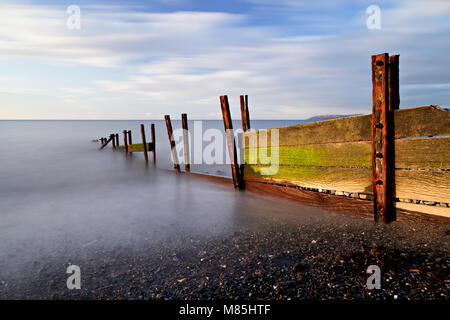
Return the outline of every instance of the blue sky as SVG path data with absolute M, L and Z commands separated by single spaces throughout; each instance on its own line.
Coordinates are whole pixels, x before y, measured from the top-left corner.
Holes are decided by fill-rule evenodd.
M 220 119 L 219 95 L 229 94 L 233 117 L 239 118 L 239 94 L 249 94 L 251 119 L 300 119 L 322 114 L 371 113 L 370 55 L 384 52 L 400 55 L 401 108 L 432 104 L 449 107 L 450 100 L 450 1 L 387 1 L 363 1 L 238 0 L 224 1 L 189 0 L 117 1 L 2 1 L 0 7 L 0 119 L 162 119 L 165 113 L 177 117 L 185 111 L 191 119 Z M 381 30 L 368 30 L 366 7 L 377 4 L 381 9 Z M 81 29 L 68 30 L 66 23 L 69 16 L 65 10 L 71 4 L 81 8 Z

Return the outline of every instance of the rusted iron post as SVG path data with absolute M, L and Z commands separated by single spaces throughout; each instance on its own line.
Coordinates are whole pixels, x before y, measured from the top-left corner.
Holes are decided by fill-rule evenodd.
M 240 189 L 244 189 L 244 185 L 239 166 L 237 159 L 237 155 L 235 142 L 234 138 L 232 121 L 230 112 L 229 107 L 228 99 L 226 95 L 220 97 L 221 109 L 224 123 L 224 127 L 226 135 L 228 149 L 230 157 L 232 174 L 234 186 Z
M 146 163 L 148 163 L 147 144 L 146 142 L 145 131 L 144 124 L 141 124 L 140 126 L 141 130 L 142 142 L 143 146 L 144 156 Z
M 128 138 L 128 145 L 129 149 L 128 152 L 131 156 L 132 155 L 134 154 L 130 151 L 132 147 L 131 148 L 132 144 L 132 139 L 131 130 L 128 130 L 127 134 Z
M 124 151 L 127 155 L 128 151 L 128 144 L 127 135 L 128 131 L 126 130 L 123 131 L 124 139 Z
M 156 148 L 155 131 L 155 125 L 153 124 L 151 124 L 151 133 L 152 141 L 152 145 L 153 151 L 152 149 L 153 159 L 153 163 L 156 164 Z
M 190 164 L 189 135 L 188 128 L 187 115 L 186 113 L 182 113 L 182 122 L 183 134 L 184 150 L 185 170 L 186 172 L 190 172 Z
M 110 139 L 112 139 L 112 146 L 115 150 L 116 146 L 116 141 L 115 136 L 116 135 L 112 134 L 110 135 Z
M 169 115 L 165 115 L 165 119 L 168 135 L 171 149 L 173 164 L 174 162 L 174 170 L 175 168 L 176 172 L 180 172 L 180 167 L 177 154 L 175 140 L 174 142 L 173 135 L 172 125 L 171 122 L 170 117 Z
M 398 110 L 400 104 L 399 81 L 399 55 L 393 55 L 389 57 L 389 110 L 391 111 Z
M 389 109 L 389 57 L 387 53 L 372 56 L 372 80 L 373 90 L 372 129 L 372 166 L 374 201 L 374 221 L 388 223 L 396 220 L 396 215 L 393 196 L 393 181 L 394 171 L 392 155 L 391 153 L 393 140 L 393 130 L 392 113 Z
M 128 133 L 128 143 L 131 147 L 132 143 L 132 139 L 131 130 L 130 130 L 126 133 Z
M 111 142 L 113 138 L 112 135 L 108 138 L 110 139 L 102 138 L 104 139 L 103 142 L 104 142 L 101 147 L 100 150 L 104 149 L 109 143 L 110 142 Z
M 243 96 L 242 94 L 240 97 L 241 115 L 243 132 L 245 132 L 249 130 L 250 128 L 250 122 L 248 106 L 248 95 Z

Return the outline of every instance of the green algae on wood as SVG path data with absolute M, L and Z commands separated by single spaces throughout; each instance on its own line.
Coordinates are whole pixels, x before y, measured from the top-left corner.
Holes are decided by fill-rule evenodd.
M 293 146 L 288 146 L 260 148 L 245 148 L 245 162 L 248 164 L 265 164 L 276 163 L 277 160 L 279 165 L 297 165 L 320 166 L 355 167 L 371 167 L 371 146 L 370 142 L 355 142 L 351 143 L 344 143 L 324 144 Z

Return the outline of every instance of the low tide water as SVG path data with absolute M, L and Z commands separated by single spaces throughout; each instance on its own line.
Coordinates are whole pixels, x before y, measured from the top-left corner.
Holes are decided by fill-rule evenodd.
M 123 244 L 138 238 L 140 232 L 148 233 L 148 237 L 155 240 L 174 229 L 167 226 L 178 224 L 184 233 L 200 229 L 216 233 L 215 226 L 225 227 L 236 222 L 231 217 L 236 213 L 233 207 L 236 195 L 216 190 L 207 185 L 178 177 L 168 170 L 173 168 L 165 121 L 0 121 L 0 144 L 2 148 L 0 155 L 0 281 L 13 271 L 18 271 L 48 256 L 101 241 Z M 142 152 L 126 158 L 122 152 L 113 152 L 110 146 L 99 152 L 99 144 L 91 140 L 114 133 L 120 133 L 120 144 L 123 145 L 123 129 L 132 130 L 134 143 L 141 142 L 139 123 L 146 124 L 148 142 L 150 135 L 150 123 L 156 123 L 157 166 L 145 166 Z M 225 176 L 230 176 L 230 166 L 223 164 L 212 165 L 198 164 L 192 166 L 193 171 Z M 253 121 L 252 126 L 256 129 L 276 127 L 300 123 L 302 121 Z M 201 121 L 202 134 L 208 129 L 214 128 L 223 131 L 223 121 Z M 173 121 L 174 130 L 181 127 L 181 121 Z M 194 121 L 189 121 L 190 129 L 195 127 Z M 198 137 L 192 137 L 193 142 L 198 141 Z M 239 128 L 240 121 L 233 124 Z

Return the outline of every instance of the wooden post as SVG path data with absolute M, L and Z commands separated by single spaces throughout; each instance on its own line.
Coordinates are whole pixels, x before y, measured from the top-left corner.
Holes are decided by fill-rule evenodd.
M 123 131 L 124 139 L 124 150 L 127 155 L 128 152 L 128 144 L 127 135 L 128 131 L 126 130 Z
M 114 136 L 110 135 L 109 139 L 103 138 L 103 143 L 100 149 L 101 150 L 106 147 L 109 143 L 111 140 L 112 142 L 113 137 Z
M 141 124 L 140 127 L 141 129 L 142 141 L 144 153 L 144 157 L 147 164 L 148 162 L 147 145 L 146 141 L 145 132 L 144 124 Z
M 131 130 L 129 130 L 128 133 L 128 143 L 131 147 L 132 143 L 132 139 Z
M 391 111 L 398 110 L 400 104 L 399 81 L 399 55 L 393 55 L 389 57 L 389 110 Z
M 190 172 L 190 164 L 189 135 L 188 128 L 187 115 L 186 113 L 182 113 L 182 122 L 183 134 L 184 150 L 185 170 L 186 172 Z
M 116 143 L 116 147 L 119 147 L 119 134 L 116 133 L 115 135 Z
M 234 138 L 232 121 L 230 112 L 229 107 L 228 99 L 226 95 L 220 97 L 220 100 L 225 132 L 226 134 L 227 144 L 231 162 L 231 167 L 234 186 L 240 189 L 244 189 L 244 186 L 237 159 L 237 155 L 235 142 Z
M 372 126 L 372 169 L 373 181 L 374 203 L 374 215 L 375 221 L 387 223 L 395 221 L 396 217 L 393 195 L 393 179 L 394 175 L 393 156 L 391 152 L 394 139 L 392 111 L 389 111 L 389 99 L 390 95 L 389 88 L 389 57 L 387 53 L 372 56 L 372 75 L 373 93 Z
M 112 146 L 115 150 L 116 146 L 116 142 L 115 135 L 113 134 L 111 134 L 110 137 L 112 140 Z
M 152 149 L 153 155 L 153 163 L 156 164 L 156 148 L 155 131 L 155 125 L 153 124 L 151 124 L 151 131 L 152 143 L 153 151 Z
M 250 128 L 250 122 L 248 106 L 248 95 L 243 96 L 242 94 L 240 97 L 241 115 L 243 131 L 244 132 L 248 131 Z
M 165 119 L 168 135 L 171 149 L 173 162 L 174 164 L 174 168 L 178 174 L 179 171 L 180 173 L 180 167 L 177 154 L 175 140 L 174 142 L 173 136 L 173 132 L 170 117 L 169 115 L 165 115 Z

